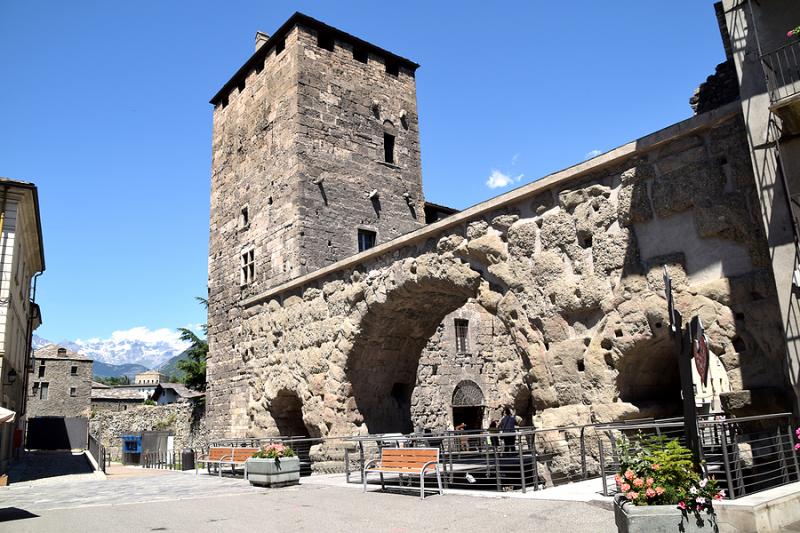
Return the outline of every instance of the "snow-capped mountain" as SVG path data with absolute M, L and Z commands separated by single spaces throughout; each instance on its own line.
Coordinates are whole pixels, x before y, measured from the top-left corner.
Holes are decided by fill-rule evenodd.
M 113 332 L 110 338 L 77 339 L 73 341 L 60 340 L 57 344 L 101 362 L 115 365 L 132 364 L 138 364 L 150 368 L 155 368 L 187 349 L 191 345 L 180 339 L 178 332 L 164 328 L 157 330 L 152 330 L 142 327 L 137 327 L 127 330 Z M 33 342 L 34 349 L 52 341 L 33 335 Z

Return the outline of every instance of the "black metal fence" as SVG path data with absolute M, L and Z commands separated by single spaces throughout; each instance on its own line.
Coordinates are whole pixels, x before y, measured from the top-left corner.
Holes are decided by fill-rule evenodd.
M 107 454 L 106 449 L 93 435 L 89 434 L 88 437 L 88 448 L 89 452 L 95 460 L 96 463 L 99 469 L 105 473 L 107 465 L 110 461 L 110 456 Z
M 364 464 L 378 458 L 383 447 L 434 447 L 440 450 L 442 481 L 446 488 L 491 491 L 535 491 L 567 483 L 595 478 L 601 478 L 604 494 L 610 495 L 615 488 L 608 478 L 619 470 L 618 439 L 623 436 L 634 439 L 641 435 L 660 435 L 685 441 L 682 418 L 657 420 L 644 419 L 608 424 L 592 424 L 540 429 L 525 427 L 510 433 L 479 431 L 455 431 L 318 438 L 281 437 L 219 440 L 210 445 L 229 447 L 259 447 L 278 442 L 290 446 L 301 459 L 301 475 L 343 473 L 348 483 L 361 483 Z M 716 477 L 731 499 L 800 479 L 797 456 L 794 450 L 790 413 L 727 419 L 718 415 L 705 415 L 700 418 L 700 435 L 708 474 Z M 412 479 L 385 476 L 386 485 L 412 485 L 418 481 Z
M 171 451 L 154 451 L 152 452 L 145 452 L 141 454 L 141 461 L 140 463 L 143 468 L 177 470 L 181 470 L 181 454 Z
M 800 92 L 800 41 L 795 41 L 763 55 L 761 59 L 771 102 L 774 103 L 784 98 L 788 98 Z

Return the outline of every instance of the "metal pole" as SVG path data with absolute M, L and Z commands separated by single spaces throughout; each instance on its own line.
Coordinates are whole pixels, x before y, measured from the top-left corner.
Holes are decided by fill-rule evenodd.
M 727 432 L 723 421 L 723 427 L 721 443 L 724 467 L 730 498 L 731 499 L 736 499 L 736 491 L 732 479 L 729 459 L 728 454 L 728 445 Z
M 587 479 L 586 451 L 585 446 L 585 431 L 586 427 L 585 425 L 581 427 L 580 434 L 580 444 L 581 462 L 582 478 L 583 480 Z
M 607 483 L 605 467 L 605 456 L 603 444 L 602 439 L 603 432 L 598 432 L 598 446 L 599 450 L 600 472 L 602 481 L 603 491 L 603 496 L 609 496 L 607 487 Z
M 498 457 L 497 447 L 495 447 L 494 457 L 495 459 L 495 467 L 496 487 L 496 491 L 501 492 L 502 491 L 501 482 L 501 475 L 499 462 Z
M 533 473 L 534 491 L 538 490 L 539 486 L 538 479 L 539 479 L 538 472 L 538 463 L 536 449 L 536 434 L 534 431 L 532 434 L 531 447 L 533 466 Z
M 521 480 L 522 493 L 526 493 L 526 485 L 524 464 L 523 453 L 523 442 L 522 444 L 523 439 L 520 438 L 518 444 L 518 449 L 519 461 Z

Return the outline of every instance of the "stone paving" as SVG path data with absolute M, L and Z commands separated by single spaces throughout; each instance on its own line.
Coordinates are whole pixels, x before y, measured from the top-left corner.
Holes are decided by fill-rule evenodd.
M 415 492 L 400 493 L 371 490 L 365 494 L 356 485 L 347 487 L 306 484 L 278 489 L 254 488 L 240 478 L 218 477 L 190 472 L 146 471 L 131 468 L 137 475 L 113 474 L 104 479 L 73 476 L 21 483 L 0 489 L 0 530 L 19 532 L 82 532 L 89 531 L 116 532 L 161 531 L 224 532 L 281 531 L 372 532 L 450 531 L 465 532 L 554 530 L 580 524 L 581 529 L 599 533 L 616 531 L 611 510 L 582 502 L 541 501 L 506 498 L 494 499 L 455 494 L 433 495 L 421 501 Z

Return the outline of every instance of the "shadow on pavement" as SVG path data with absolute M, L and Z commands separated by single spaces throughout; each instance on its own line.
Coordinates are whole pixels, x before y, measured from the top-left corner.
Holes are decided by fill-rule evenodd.
M 7 522 L 24 519 L 35 518 L 39 516 L 28 511 L 14 507 L 9 507 L 7 508 L 0 508 L 0 523 Z
M 83 452 L 75 453 L 68 451 L 31 451 L 25 453 L 22 458 L 11 467 L 8 474 L 10 483 L 16 483 L 66 475 L 87 474 L 95 471 Z

